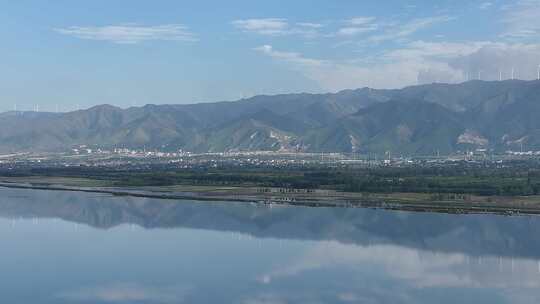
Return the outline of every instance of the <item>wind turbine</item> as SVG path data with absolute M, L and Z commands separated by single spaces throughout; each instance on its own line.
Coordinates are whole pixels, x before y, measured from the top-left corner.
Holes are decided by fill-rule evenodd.
M 502 72 L 503 71 L 499 70 L 499 81 L 502 81 Z
M 512 66 L 511 79 L 514 80 L 515 70 L 514 66 L 513 68 Z
M 537 76 L 537 80 L 540 80 L 540 64 L 538 65 Z

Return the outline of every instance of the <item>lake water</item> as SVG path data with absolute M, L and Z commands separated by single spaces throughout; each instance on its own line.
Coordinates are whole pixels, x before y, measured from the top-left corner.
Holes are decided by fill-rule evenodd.
M 540 303 L 540 217 L 507 217 L 491 215 L 455 215 L 401 212 L 367 209 L 276 207 L 226 202 L 210 203 L 119 197 L 101 194 L 9 189 L 0 188 L 0 303 L 244 303 L 248 304 L 305 303 Z

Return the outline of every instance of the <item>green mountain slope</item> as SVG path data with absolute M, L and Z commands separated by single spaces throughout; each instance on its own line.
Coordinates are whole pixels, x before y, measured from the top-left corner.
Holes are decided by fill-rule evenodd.
M 540 81 L 513 81 L 498 82 L 471 81 L 459 84 L 435 84 L 410 87 L 399 90 L 382 90 L 368 89 L 348 90 L 332 94 L 287 94 L 272 96 L 264 95 L 238 101 L 181 105 L 149 105 L 137 108 L 122 109 L 107 105 L 63 114 L 25 112 L 0 113 L 0 153 L 20 151 L 64 151 L 76 145 L 89 145 L 107 148 L 119 147 L 138 148 L 146 147 L 172 151 L 180 149 L 197 152 L 218 151 L 289 150 L 293 151 L 360 152 L 423 154 L 444 153 L 481 147 L 502 150 L 515 149 L 540 150 Z

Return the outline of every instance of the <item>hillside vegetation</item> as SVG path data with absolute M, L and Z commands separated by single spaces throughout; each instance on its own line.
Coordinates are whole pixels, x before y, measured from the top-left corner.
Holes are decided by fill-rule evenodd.
M 495 149 L 499 151 L 524 149 L 540 151 L 540 81 L 509 80 L 500 82 L 472 81 L 460 84 L 434 84 L 410 87 L 399 90 L 378 90 L 366 88 L 339 92 L 334 94 L 291 94 L 271 96 L 259 96 L 238 101 L 184 105 L 148 105 L 138 108 L 122 109 L 105 104 L 85 110 L 59 114 L 43 113 L 0 113 L 0 152 L 41 151 L 53 152 L 66 150 L 76 145 L 87 145 L 108 148 L 116 147 L 158 149 L 168 151 L 182 150 L 196 152 L 248 151 L 261 150 L 281 151 L 384 153 L 389 150 L 394 153 L 431 155 L 480 148 Z

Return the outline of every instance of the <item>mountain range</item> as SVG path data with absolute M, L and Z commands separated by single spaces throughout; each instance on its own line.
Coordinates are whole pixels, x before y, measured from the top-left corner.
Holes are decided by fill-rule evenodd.
M 171 105 L 149 105 L 124 109 L 108 105 L 101 105 L 85 110 L 63 113 L 7 112 L 0 114 L 0 153 L 43 151 L 49 152 L 64 151 L 78 145 L 112 148 L 117 147 L 159 149 L 165 151 L 217 152 L 232 151 L 286 151 L 381 153 L 389 151 L 411 155 L 431 155 L 437 152 L 443 154 L 479 148 L 499 150 L 540 150 L 540 81 L 507 80 L 503 81 L 473 81 L 457 84 L 430 84 L 391 90 L 382 90 L 365 88 L 329 94 L 299 94 L 265 95 L 229 102 Z

